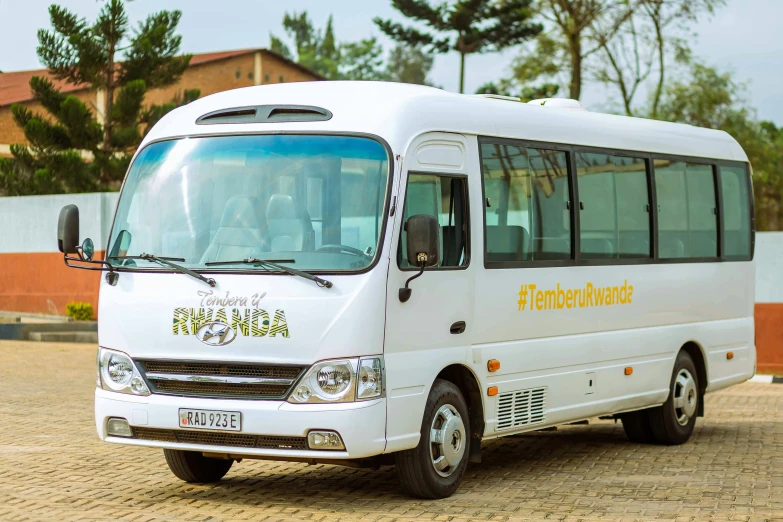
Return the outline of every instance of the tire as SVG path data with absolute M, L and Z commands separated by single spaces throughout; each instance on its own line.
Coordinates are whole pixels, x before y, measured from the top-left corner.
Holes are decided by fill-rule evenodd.
M 649 414 L 650 410 L 641 410 L 625 413 L 620 416 L 624 430 L 628 439 L 632 442 L 643 444 L 650 444 L 655 442 L 655 438 L 652 429 L 649 418 Z
M 700 401 L 702 400 L 696 367 L 690 355 L 684 351 L 679 351 L 670 382 L 670 393 L 668 399 L 662 406 L 649 410 L 649 417 L 650 425 L 655 441 L 661 444 L 670 445 L 679 445 L 688 441 L 694 430 Z
M 397 469 L 403 488 L 412 496 L 425 499 L 435 499 L 446 498 L 456 491 L 467 467 L 470 447 L 470 426 L 467 404 L 461 392 L 452 382 L 436 379 L 428 397 L 422 421 L 421 436 L 418 446 L 412 449 L 398 452 L 396 458 Z M 432 435 L 435 431 L 440 432 L 444 442 L 433 441 Z
M 218 459 L 205 457 L 199 452 L 164 449 L 164 453 L 167 464 L 175 476 L 184 481 L 190 483 L 205 483 L 216 482 L 223 478 L 232 466 L 234 461 L 229 459 Z

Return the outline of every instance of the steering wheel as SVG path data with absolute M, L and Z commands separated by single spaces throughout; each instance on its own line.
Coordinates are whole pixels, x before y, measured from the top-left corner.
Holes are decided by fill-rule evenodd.
M 325 252 L 343 252 L 348 253 L 370 260 L 372 259 L 372 256 L 356 248 L 349 246 L 345 245 L 332 244 L 322 245 L 315 249 L 315 253 L 320 251 Z

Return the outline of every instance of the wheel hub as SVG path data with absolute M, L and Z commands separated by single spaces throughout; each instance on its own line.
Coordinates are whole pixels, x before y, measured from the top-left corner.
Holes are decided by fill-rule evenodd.
M 695 414 L 697 409 L 698 399 L 698 391 L 695 379 L 687 369 L 681 369 L 675 380 L 672 392 L 674 397 L 673 404 L 676 419 L 680 425 L 686 425 Z
M 450 476 L 457 468 L 463 458 L 467 444 L 467 438 L 463 421 L 458 411 L 451 405 L 447 404 L 440 407 L 435 414 L 431 427 L 430 440 L 432 464 L 437 473 L 445 477 Z

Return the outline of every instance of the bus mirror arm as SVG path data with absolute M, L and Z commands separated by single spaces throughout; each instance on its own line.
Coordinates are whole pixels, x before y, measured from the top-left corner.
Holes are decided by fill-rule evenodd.
M 436 216 L 425 214 L 418 214 L 409 217 L 403 228 L 407 233 L 406 241 L 408 265 L 419 267 L 419 272 L 406 280 L 404 287 L 399 289 L 399 300 L 404 303 L 408 301 L 412 291 L 409 287 L 410 282 L 423 274 L 424 270 L 427 266 L 437 266 L 440 260 L 440 226 Z
M 407 279 L 404 287 L 399 289 L 399 300 L 404 303 L 408 301 L 411 295 L 412 291 L 409 287 L 409 283 L 413 280 L 419 277 L 423 274 L 425 266 L 425 262 L 420 263 L 420 269 L 418 273 Z

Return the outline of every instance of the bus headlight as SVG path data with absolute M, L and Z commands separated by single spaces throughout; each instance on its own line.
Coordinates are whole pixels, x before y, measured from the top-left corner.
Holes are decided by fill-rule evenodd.
M 149 395 L 150 392 L 134 363 L 128 355 L 122 352 L 101 348 L 100 347 L 98 355 L 98 379 L 102 388 L 106 390 L 137 395 Z
M 288 398 L 288 402 L 295 403 L 322 403 L 349 402 L 377 398 L 383 395 L 383 365 L 381 356 L 376 357 L 344 359 L 324 361 L 313 365 L 304 376 Z

